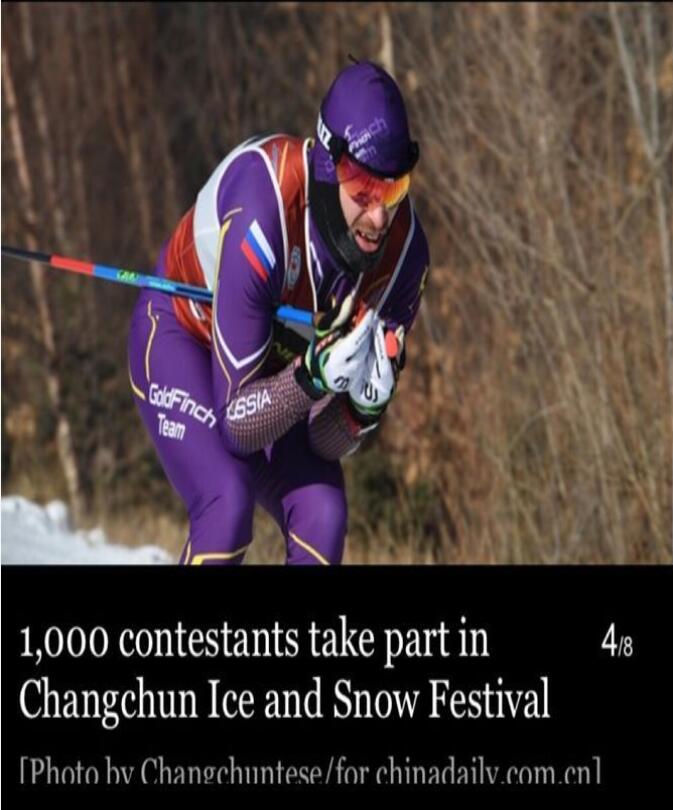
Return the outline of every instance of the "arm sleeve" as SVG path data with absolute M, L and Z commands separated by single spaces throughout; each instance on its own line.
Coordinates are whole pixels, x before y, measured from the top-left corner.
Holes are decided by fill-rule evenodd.
M 347 395 L 335 395 L 326 398 L 312 408 L 309 419 L 309 440 L 311 448 L 321 458 L 331 461 L 354 453 L 359 447 L 366 433 L 374 429 L 378 425 L 377 421 L 367 425 L 362 424 L 350 408 Z
M 235 160 L 225 174 L 218 190 L 218 211 L 222 211 L 218 271 L 214 286 L 212 349 L 212 367 L 216 414 L 221 435 L 228 449 L 236 455 L 247 455 L 275 441 L 308 413 L 314 401 L 295 380 L 293 364 L 270 378 L 261 376 L 270 349 L 275 304 L 280 298 L 286 265 L 286 249 L 279 195 L 263 157 L 258 152 L 246 152 Z
M 347 396 L 339 395 L 315 405 L 311 412 L 309 427 L 309 440 L 314 453 L 328 460 L 333 460 L 355 452 L 361 443 L 365 434 L 377 427 L 378 420 L 366 423 L 350 408 Z M 429 266 L 429 254 L 427 240 L 417 219 L 414 224 L 414 232 L 400 272 L 380 313 L 388 329 L 395 329 L 402 324 L 407 334 L 411 328 L 416 317 L 427 278 Z
M 386 324 L 387 329 L 395 329 L 400 325 L 404 326 L 405 336 L 409 334 L 415 321 L 428 277 L 430 262 L 429 250 L 427 240 L 419 220 L 414 216 L 414 232 L 402 266 L 394 285 L 383 306 L 380 314 Z

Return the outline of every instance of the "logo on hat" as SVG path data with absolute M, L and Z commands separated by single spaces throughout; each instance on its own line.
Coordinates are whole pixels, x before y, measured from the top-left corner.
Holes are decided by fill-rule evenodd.
M 318 137 L 321 143 L 325 149 L 329 152 L 330 150 L 330 143 L 332 135 L 322 119 L 322 115 L 320 112 L 319 115 L 317 125 L 317 131 Z
M 349 142 L 349 151 L 354 155 L 356 159 L 364 162 L 377 156 L 377 149 L 373 142 L 376 135 L 384 132 L 388 132 L 388 126 L 384 118 L 376 117 L 372 122 L 363 128 L 356 132 L 352 131 L 354 125 L 350 124 L 346 127 L 345 136 Z

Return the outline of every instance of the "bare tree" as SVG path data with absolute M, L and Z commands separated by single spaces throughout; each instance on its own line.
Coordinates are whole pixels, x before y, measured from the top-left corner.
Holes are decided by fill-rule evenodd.
M 84 511 L 78 466 L 72 440 L 72 433 L 68 416 L 63 407 L 58 356 L 56 349 L 53 320 L 44 278 L 44 270 L 34 263 L 30 264 L 30 273 L 44 354 L 46 386 L 57 424 L 56 430 L 58 453 L 74 518 L 79 523 Z M 17 174 L 25 208 L 24 214 L 29 226 L 26 236 L 28 248 L 37 252 L 40 247 L 35 236 L 38 222 L 35 205 L 34 187 L 26 156 L 25 142 L 18 111 L 12 71 L 7 51 L 3 41 L 2 54 L 2 84 L 8 110 L 8 127 L 17 166 Z M 42 143 L 42 150 L 48 149 L 50 144 Z M 44 112 L 38 100 L 38 113 Z

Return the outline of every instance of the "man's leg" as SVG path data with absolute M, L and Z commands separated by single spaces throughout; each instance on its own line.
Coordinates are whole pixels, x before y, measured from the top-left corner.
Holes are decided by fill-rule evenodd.
M 278 522 L 286 537 L 288 564 L 337 564 L 341 562 L 347 525 L 347 507 L 341 463 L 325 461 L 314 454 L 309 446 L 306 422 L 301 422 L 274 444 L 266 455 L 267 462 L 258 473 L 256 483 L 257 500 Z
M 182 564 L 240 564 L 251 540 L 254 503 L 254 485 L 253 466 L 262 462 L 261 453 L 242 461 L 225 451 L 216 425 L 211 378 L 211 360 L 209 350 L 189 335 L 175 319 L 170 299 L 162 294 L 143 292 L 134 312 L 129 338 L 129 373 L 136 403 L 169 480 L 184 502 L 190 518 L 190 534 L 181 557 Z

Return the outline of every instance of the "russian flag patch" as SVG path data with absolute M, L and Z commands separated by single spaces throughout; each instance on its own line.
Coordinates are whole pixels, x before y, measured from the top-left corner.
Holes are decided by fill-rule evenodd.
M 252 266 L 253 270 L 259 275 L 262 280 L 267 281 L 270 273 L 274 268 L 276 263 L 274 254 L 264 234 L 257 221 L 254 219 L 241 243 L 241 249 L 246 258 Z

